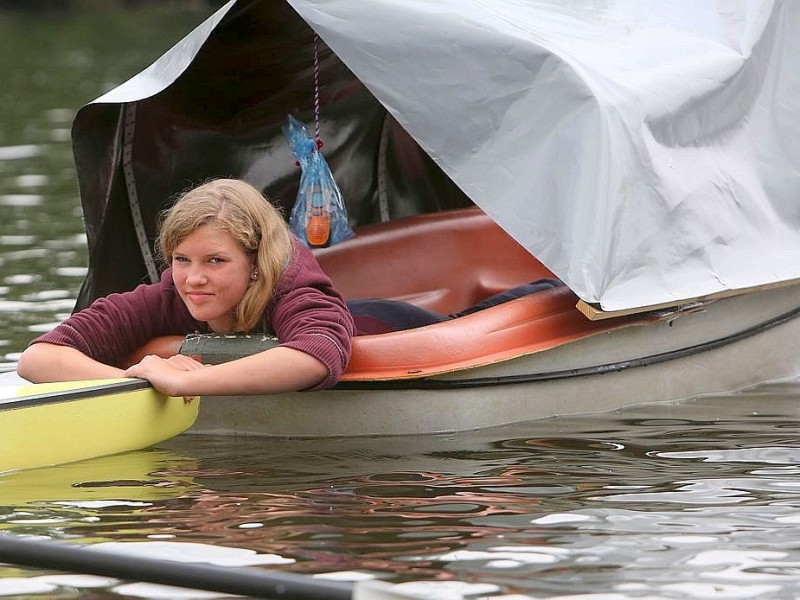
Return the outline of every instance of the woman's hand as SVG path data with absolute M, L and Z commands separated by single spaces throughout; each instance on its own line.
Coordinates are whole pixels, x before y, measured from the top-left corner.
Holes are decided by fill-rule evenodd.
M 182 395 L 181 390 L 186 388 L 186 380 L 185 373 L 196 370 L 203 369 L 204 365 L 191 357 L 182 355 L 175 355 L 165 359 L 154 355 L 147 355 L 138 363 L 125 370 L 124 377 L 135 377 L 148 380 L 157 390 L 171 396 Z M 195 396 L 184 396 L 185 401 L 191 401 Z
M 152 355 L 145 356 L 140 362 L 124 371 L 124 376 L 146 379 L 159 391 L 167 395 L 183 397 L 269 394 L 308 389 L 323 381 L 328 374 L 327 366 L 319 360 L 306 353 L 292 348 L 277 347 L 223 363 L 214 365 L 204 365 L 188 356 L 178 355 L 165 359 Z
M 189 356 L 177 354 L 166 359 L 169 364 L 177 369 L 186 371 L 202 369 L 206 366 L 199 361 Z

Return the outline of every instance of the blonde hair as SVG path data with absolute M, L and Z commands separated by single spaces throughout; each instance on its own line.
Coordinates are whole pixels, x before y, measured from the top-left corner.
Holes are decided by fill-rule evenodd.
M 202 225 L 211 225 L 231 235 L 248 255 L 253 256 L 257 275 L 234 310 L 234 331 L 250 331 L 258 324 L 274 292 L 276 284 L 290 261 L 293 249 L 291 234 L 287 224 L 279 210 L 255 188 L 244 181 L 233 179 L 215 179 L 207 182 L 185 193 L 162 216 L 158 244 L 162 259 L 167 265 L 171 264 L 175 248 L 190 234 Z

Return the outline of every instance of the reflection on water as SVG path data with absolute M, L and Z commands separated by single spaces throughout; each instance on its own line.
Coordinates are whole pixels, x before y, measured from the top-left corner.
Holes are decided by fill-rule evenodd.
M 800 592 L 800 481 L 798 384 L 788 381 L 737 394 L 597 415 L 565 417 L 471 433 L 418 437 L 306 440 L 182 436 L 151 450 L 0 477 L 0 530 L 96 544 L 149 556 L 183 556 L 185 560 L 219 561 L 345 579 L 372 577 L 394 582 L 428 597 L 456 597 L 465 592 L 486 596 L 521 594 L 531 597 L 662 598 L 739 598 L 794 597 Z M 17 577 L 22 573 L 52 587 L 39 571 L 8 568 L 0 576 Z M 127 593 L 116 580 L 101 589 L 110 599 Z M 135 588 L 146 597 L 157 597 L 159 586 Z

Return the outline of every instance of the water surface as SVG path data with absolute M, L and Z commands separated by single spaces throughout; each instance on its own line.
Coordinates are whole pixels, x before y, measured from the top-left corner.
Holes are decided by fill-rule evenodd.
M 167 558 L 180 554 L 194 559 L 345 579 L 380 578 L 429 597 L 454 598 L 474 592 L 480 596 L 524 595 L 539 598 L 791 598 L 800 593 L 800 463 L 798 383 L 786 381 L 741 393 L 594 415 L 563 417 L 476 432 L 412 437 L 290 440 L 185 435 L 149 450 L 56 467 L 0 476 L 0 530 L 132 550 L 136 555 Z M 0 567 L 0 591 L 21 577 L 71 598 L 90 593 L 73 579 L 69 590 L 41 570 Z M 90 580 L 92 597 L 120 597 L 129 592 L 124 582 Z M 137 597 L 160 597 L 163 587 L 139 584 Z

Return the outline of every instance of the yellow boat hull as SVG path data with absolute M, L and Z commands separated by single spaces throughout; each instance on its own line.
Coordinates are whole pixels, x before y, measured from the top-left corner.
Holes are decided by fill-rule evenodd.
M 49 466 L 146 448 L 184 432 L 195 423 L 199 409 L 199 399 L 186 403 L 183 398 L 168 397 L 156 391 L 144 381 L 128 379 L 117 379 L 24 385 L 6 391 L 0 401 L 0 472 Z

